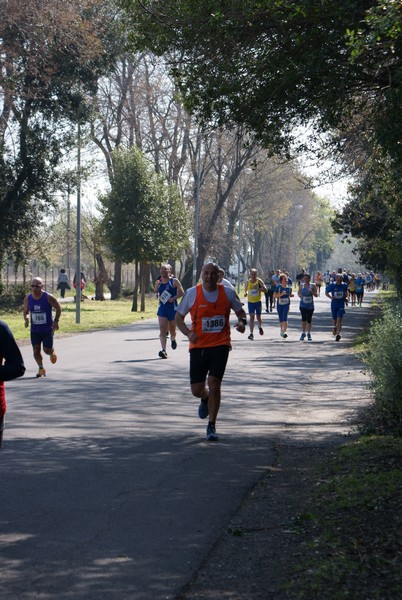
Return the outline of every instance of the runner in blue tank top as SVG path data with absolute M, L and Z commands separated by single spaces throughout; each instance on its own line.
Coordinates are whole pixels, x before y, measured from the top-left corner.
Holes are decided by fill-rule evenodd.
M 43 358 L 41 352 L 42 343 L 44 353 L 50 356 L 50 360 L 52 364 L 56 363 L 57 359 L 53 344 L 53 332 L 59 328 L 59 320 L 61 313 L 61 306 L 55 297 L 43 290 L 43 283 L 40 277 L 33 278 L 31 286 L 32 292 L 25 297 L 24 302 L 24 312 L 25 328 L 31 324 L 31 340 L 34 358 L 39 368 L 36 377 L 46 377 L 46 371 L 43 365 Z M 53 320 L 53 309 L 57 312 Z
M 342 338 L 340 334 L 342 326 L 342 320 L 345 313 L 345 306 L 348 290 L 348 284 L 344 282 L 342 273 L 337 273 L 335 282 L 330 284 L 326 288 L 326 296 L 331 299 L 331 308 L 333 324 L 333 333 L 336 337 L 336 341 L 338 341 Z
M 292 293 L 292 289 L 288 284 L 288 276 L 282 273 L 279 278 L 279 285 L 276 286 L 274 292 L 274 296 L 277 300 L 277 308 L 278 316 L 280 324 L 280 334 L 282 338 L 287 338 L 288 315 L 290 304 L 290 298 L 294 297 L 294 294 Z
M 356 287 L 356 293 L 357 303 L 361 308 L 364 295 L 364 287 L 365 281 L 361 273 L 358 273 L 358 276 L 355 281 Z
M 171 274 L 171 265 L 166 263 L 161 265 L 160 272 L 160 276 L 154 286 L 154 291 L 158 294 L 159 300 L 159 305 L 157 313 L 159 322 L 161 349 L 159 353 L 159 357 L 165 359 L 168 357 L 166 350 L 168 332 L 170 333 L 171 339 L 171 346 L 174 351 L 177 347 L 176 336 L 176 326 L 175 319 L 177 307 L 177 299 L 183 296 L 184 292 L 180 281 Z
M 307 329 L 307 337 L 308 341 L 312 341 L 311 333 L 312 325 L 312 318 L 314 310 L 314 297 L 318 296 L 317 286 L 315 284 L 311 284 L 311 277 L 309 274 L 305 274 L 298 290 L 298 295 L 300 298 L 300 302 L 299 307 L 302 320 L 302 333 L 300 337 L 301 342 L 305 340 Z

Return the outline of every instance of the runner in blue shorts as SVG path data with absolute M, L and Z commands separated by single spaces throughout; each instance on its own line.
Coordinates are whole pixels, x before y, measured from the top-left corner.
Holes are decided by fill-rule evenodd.
M 337 273 L 335 282 L 330 284 L 326 288 L 326 296 L 331 299 L 331 309 L 333 324 L 333 333 L 336 337 L 336 341 L 338 341 L 342 338 L 340 334 L 342 326 L 342 320 L 345 313 L 345 306 L 348 290 L 348 284 L 343 281 L 343 274 Z
M 254 329 L 255 316 L 256 316 L 260 335 L 264 335 L 264 331 L 262 327 L 262 316 L 261 318 L 262 306 L 261 295 L 267 291 L 264 282 L 259 278 L 257 269 L 253 268 L 250 271 L 250 278 L 247 280 L 245 288 L 245 294 L 248 298 L 248 310 L 250 318 L 249 324 L 250 326 L 250 334 L 248 337 L 249 341 L 254 339 L 253 333 Z
M 180 281 L 171 274 L 171 265 L 166 263 L 161 265 L 160 272 L 160 276 L 155 283 L 154 290 L 158 295 L 159 299 L 159 305 L 157 313 L 159 321 L 161 349 L 159 353 L 159 357 L 165 359 L 168 357 L 166 350 L 168 332 L 171 338 L 171 346 L 174 351 L 177 347 L 176 336 L 176 325 L 175 321 L 177 306 L 177 299 L 183 296 L 184 292 Z
M 280 326 L 280 334 L 282 338 L 287 339 L 288 314 L 290 305 L 290 298 L 294 297 L 294 294 L 292 293 L 292 289 L 288 284 L 288 276 L 282 273 L 279 279 L 279 285 L 277 285 L 274 291 L 274 296 L 277 300 L 277 309 Z
M 24 315 L 25 327 L 31 327 L 31 340 L 34 358 L 38 366 L 37 378 L 46 377 L 46 370 L 43 365 L 43 357 L 41 351 L 42 345 L 44 354 L 49 355 L 51 363 L 55 364 L 57 360 L 53 342 L 54 336 L 54 331 L 58 330 L 61 311 L 61 306 L 55 297 L 43 290 L 43 280 L 39 277 L 32 278 L 31 288 L 32 292 L 24 298 Z M 53 318 L 53 309 L 56 315 Z

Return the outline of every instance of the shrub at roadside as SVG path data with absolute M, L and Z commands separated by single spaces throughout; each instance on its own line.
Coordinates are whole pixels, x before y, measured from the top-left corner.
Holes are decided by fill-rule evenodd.
M 371 428 L 373 432 L 401 435 L 402 431 L 402 329 L 401 303 L 395 303 L 384 307 L 383 314 L 381 318 L 373 322 L 369 334 L 368 351 L 364 353 L 364 360 L 370 372 L 371 380 L 370 387 L 373 391 L 374 405 L 370 412 L 371 420 Z
M 13 311 L 21 309 L 22 310 L 24 298 L 28 292 L 28 288 L 21 284 L 17 284 L 3 289 L 0 294 L 0 310 L 5 311 L 3 312 Z

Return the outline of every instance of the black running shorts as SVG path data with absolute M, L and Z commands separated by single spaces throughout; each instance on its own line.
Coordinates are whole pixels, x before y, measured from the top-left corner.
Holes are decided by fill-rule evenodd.
M 190 380 L 191 384 L 204 382 L 208 374 L 222 380 L 225 371 L 229 353 L 229 346 L 223 345 L 209 348 L 194 348 L 190 350 Z

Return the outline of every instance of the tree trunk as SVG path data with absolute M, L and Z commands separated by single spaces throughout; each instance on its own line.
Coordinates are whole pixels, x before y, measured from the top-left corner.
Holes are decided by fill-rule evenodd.
M 148 278 L 149 276 L 149 266 L 145 263 L 141 262 L 140 269 L 141 301 L 141 305 L 140 310 L 141 312 L 145 312 L 145 295 L 147 287 L 146 280 L 146 273 L 148 273 Z
M 98 272 L 95 278 L 95 300 L 103 301 L 105 300 L 104 293 L 104 285 L 109 285 L 109 277 L 106 270 L 103 259 L 102 255 L 99 253 L 95 253 L 95 257 L 98 267 Z
M 132 312 L 137 312 L 138 310 L 138 261 L 135 261 L 135 280 L 133 296 Z
M 114 270 L 114 281 L 110 287 L 111 295 L 111 300 L 115 300 L 119 298 L 121 294 L 121 286 L 122 268 L 122 264 L 120 260 L 116 260 Z

